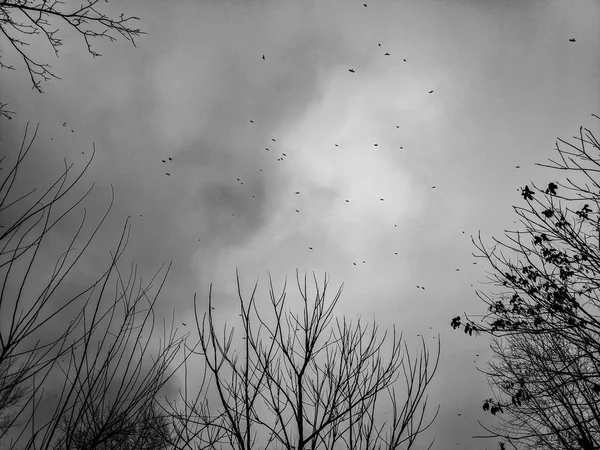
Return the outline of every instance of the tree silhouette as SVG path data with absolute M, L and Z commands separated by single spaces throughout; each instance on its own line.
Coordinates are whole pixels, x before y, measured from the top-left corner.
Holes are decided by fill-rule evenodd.
M 196 324 L 200 339 L 199 350 L 189 353 L 201 355 L 206 365 L 196 398 L 188 396 L 187 376 L 180 408 L 171 403 L 171 415 L 177 418 L 176 432 L 178 439 L 175 448 L 185 448 L 195 441 L 197 448 L 332 449 L 336 448 L 369 449 L 411 448 L 419 435 L 430 426 L 437 414 L 428 423 L 425 419 L 427 402 L 426 390 L 437 368 L 440 344 L 433 369 L 424 340 L 418 358 L 411 358 L 406 343 L 394 332 L 387 351 L 385 346 L 387 333 L 379 337 L 377 324 L 366 325 L 359 319 L 354 323 L 344 318 L 335 318 L 333 312 L 341 293 L 341 287 L 331 301 L 326 300 L 328 282 L 326 276 L 321 289 L 315 277 L 316 292 L 314 302 L 310 301 L 305 275 L 303 283 L 297 271 L 296 278 L 302 305 L 300 314 L 287 309 L 285 286 L 278 297 L 269 281 L 270 317 L 260 313 L 255 297 L 257 284 L 249 300 L 244 299 L 237 279 L 242 331 L 237 349 L 233 329 L 224 328 L 222 334 L 216 328 L 211 287 L 208 302 L 208 312 L 201 316 L 194 301 Z M 402 404 L 395 383 L 402 375 L 407 385 Z M 380 406 L 382 400 L 388 404 L 390 413 L 383 413 Z
M 176 337 L 171 321 L 171 332 L 165 331 L 152 362 L 147 361 L 155 324 L 154 307 L 169 270 L 161 267 L 147 286 L 143 286 L 133 265 L 127 275 L 117 265 L 127 245 L 131 225 L 126 221 L 115 249 L 109 256 L 107 267 L 94 281 L 76 279 L 76 268 L 110 211 L 110 207 L 88 237 L 83 237 L 85 211 L 72 237 L 67 240 L 55 263 L 49 263 L 41 256 L 50 243 L 56 244 L 54 229 L 69 219 L 91 190 L 71 203 L 64 204 L 92 161 L 93 155 L 83 171 L 69 181 L 72 165 L 65 164 L 65 171 L 47 190 L 37 195 L 35 188 L 26 193 L 14 192 L 23 162 L 33 145 L 38 127 L 31 137 L 26 128 L 21 147 L 11 168 L 0 172 L 0 357 L 0 443 L 4 449 L 101 449 L 103 445 L 118 442 L 130 449 L 162 448 L 156 443 L 168 441 L 168 432 L 150 434 L 138 428 L 142 425 L 156 429 L 156 423 L 165 423 L 166 419 L 147 415 L 152 408 L 156 409 L 157 394 L 173 374 L 171 365 L 186 339 Z M 0 158 L 0 167 L 6 169 L 6 156 Z M 158 288 L 151 288 L 158 281 Z
M 575 144 L 559 139 L 555 145 L 561 160 L 537 165 L 562 171 L 567 176 L 564 182 L 550 182 L 543 188 L 525 186 L 520 192 L 528 207 L 513 207 L 524 226 L 524 231 L 506 231 L 507 243 L 494 239 L 495 245 L 487 250 L 479 235 L 479 244 L 473 242 L 484 259 L 495 269 L 488 279 L 501 290 L 490 295 L 478 292 L 478 296 L 488 305 L 488 312 L 477 323 L 466 315 L 453 318 L 450 326 L 463 329 L 466 334 L 491 334 L 495 363 L 491 363 L 486 374 L 494 391 L 494 397 L 483 401 L 483 409 L 499 417 L 499 425 L 488 436 L 503 437 L 516 448 L 539 449 L 600 449 L 600 318 L 599 314 L 600 259 L 600 144 L 590 130 L 581 128 Z M 511 259 L 504 255 L 502 248 L 517 256 Z
M 0 4 L 0 38 L 7 44 L 4 49 L 12 48 L 25 65 L 34 89 L 42 93 L 41 83 L 57 77 L 49 64 L 37 60 L 27 48 L 38 37 L 50 45 L 55 55 L 58 56 L 60 47 L 63 43 L 59 33 L 63 27 L 73 30 L 83 39 L 89 53 L 95 57 L 101 55 L 91 47 L 94 40 L 99 38 L 115 41 L 118 35 L 135 44 L 135 38 L 144 33 L 131 25 L 140 18 L 126 15 L 111 16 L 103 12 L 105 2 L 98 0 L 85 0 L 80 4 L 70 4 L 60 1 L 34 0 L 2 0 Z M 7 104 L 0 103 L 0 116 L 10 117 L 12 112 L 7 109 Z M 5 62 L 3 54 L 0 59 L 0 68 L 14 70 L 14 65 Z

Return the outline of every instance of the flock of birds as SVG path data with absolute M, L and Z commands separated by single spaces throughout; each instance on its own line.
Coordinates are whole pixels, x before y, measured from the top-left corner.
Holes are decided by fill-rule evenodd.
M 173 162 L 173 158 L 174 157 L 170 156 L 165 159 L 161 159 L 162 164 L 167 164 Z M 277 159 L 278 162 L 282 162 L 287 156 L 287 154 L 282 152 Z M 354 75 L 357 71 L 353 68 L 349 68 L 347 71 Z M 420 290 L 425 290 L 426 288 L 420 285 L 416 285 L 416 288 Z M 274 138 L 270 138 L 273 146 L 278 141 Z M 239 182 L 241 186 L 245 183 L 239 178 L 237 178 L 237 182 Z M 391 56 L 391 52 L 387 51 L 382 55 L 387 56 Z M 265 54 L 263 54 L 261 58 L 264 61 L 268 60 Z M 255 120 L 251 119 L 248 121 L 251 125 L 255 124 Z M 264 151 L 271 152 L 271 148 L 266 146 Z M 576 42 L 576 38 L 570 38 L 569 41 L 573 43 Z M 294 191 L 294 195 L 301 195 L 301 191 Z M 166 176 L 171 176 L 171 171 L 167 172 L 164 172 Z M 461 413 L 457 413 L 457 416 L 462 416 L 465 420 L 467 417 L 462 415 Z M 429 90 L 427 94 L 433 94 L 435 90 Z M 67 127 L 67 122 L 63 122 L 62 125 L 63 127 Z M 310 250 L 315 250 L 311 245 L 307 248 Z M 358 262 L 354 261 L 356 262 L 352 262 L 353 266 L 357 266 Z M 374 147 L 378 147 L 379 143 L 373 143 Z M 430 189 L 436 189 L 437 185 L 433 185 Z M 386 199 L 382 198 L 378 198 L 382 203 Z M 350 203 L 350 199 L 345 199 L 345 203 Z M 295 213 L 300 213 L 300 209 L 295 209 Z M 362 260 L 362 264 L 366 264 L 367 260 Z M 335 143 L 334 146 L 339 148 L 339 144 Z M 456 272 L 460 271 L 460 267 L 455 269 Z M 378 42 L 378 47 L 382 47 L 382 44 Z M 252 195 L 252 199 L 256 199 L 256 195 Z M 71 133 L 75 133 L 73 129 L 70 129 Z M 182 322 L 183 327 L 188 325 Z M 365 3 L 363 6 L 366 7 L 369 5 Z M 404 58 L 403 61 L 405 63 L 408 61 Z M 397 124 L 396 127 L 398 129 L 401 127 Z M 515 168 L 521 168 L 518 164 Z M 398 252 L 394 252 L 394 255 L 398 255 Z M 400 145 L 399 149 L 404 149 Z M 263 172 L 263 168 L 258 171 Z M 481 356 L 478 353 L 476 356 L 477 357 Z M 471 264 L 477 264 L 475 261 Z M 397 227 L 396 223 L 393 227 Z M 84 151 L 80 153 L 85 154 Z M 139 216 L 143 218 L 142 214 Z M 232 215 L 235 216 L 234 212 Z M 475 359 L 473 362 L 476 363 Z M 464 231 L 461 232 L 464 234 Z M 473 284 L 470 285 L 473 287 Z

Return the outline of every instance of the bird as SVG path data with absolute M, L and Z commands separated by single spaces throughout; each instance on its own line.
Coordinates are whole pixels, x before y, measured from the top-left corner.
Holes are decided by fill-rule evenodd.
M 456 268 L 455 271 L 460 271 L 460 269 L 458 268 Z
M 569 41 L 572 42 L 576 42 L 576 39 L 574 38 L 570 38 Z
M 395 252 L 395 255 L 398 255 L 398 252 Z
M 355 70 L 353 69 L 349 69 L 349 72 L 354 73 L 355 73 Z
M 266 151 L 269 151 L 269 148 L 265 148 Z
M 376 147 L 379 145 L 376 143 L 374 143 L 374 146 Z
M 356 262 L 352 262 L 354 263 L 352 264 L 356 266 Z
M 431 94 L 435 91 L 431 90 L 430 89 L 429 94 Z
M 166 163 L 166 159 L 165 161 L 163 158 L 162 163 Z
M 63 127 L 65 127 L 67 123 L 65 122 L 63 122 L 62 126 L 63 124 Z
M 272 141 L 275 142 L 276 142 L 276 139 L 272 138 Z
M 396 128 L 399 129 L 399 126 L 397 124 Z
M 363 4 L 364 7 L 368 7 L 367 6 L 366 2 L 365 4 Z
M 387 52 L 383 55 L 388 56 L 390 56 L 390 54 L 391 53 Z
M 403 149 L 403 147 L 401 146 L 398 148 Z
M 168 176 L 170 176 L 170 173 L 164 173 Z
M 262 56 L 262 60 L 266 60 L 266 58 L 264 54 Z
M 381 43 L 378 43 L 378 46 L 381 47 Z
M 168 160 L 171 161 L 173 160 L 172 157 L 169 157 Z
M 432 189 L 435 189 L 436 188 L 435 184 L 433 187 L 432 185 Z
M 71 129 L 71 132 L 74 133 L 74 131 L 75 130 Z
M 520 166 L 518 165 L 516 166 L 514 167 L 516 168 L 520 168 Z
M 311 250 L 313 250 L 313 248 L 311 247 L 308 248 Z
M 339 147 L 339 145 L 337 144 L 335 144 L 335 147 Z
M 254 123 L 254 121 L 252 120 L 250 120 L 250 123 Z
M 345 202 L 349 202 L 348 198 L 347 200 L 346 198 Z
M 182 321 L 182 325 L 185 326 L 187 326 L 185 322 L 184 324 Z
M 382 198 L 380 198 L 380 201 L 384 201 L 384 199 Z
M 300 211 L 296 209 L 297 210 L 295 210 L 298 214 Z
M 296 196 L 297 195 L 301 193 L 298 191 L 295 192 Z
M 407 62 L 407 60 L 405 59 L 402 60 L 405 62 Z

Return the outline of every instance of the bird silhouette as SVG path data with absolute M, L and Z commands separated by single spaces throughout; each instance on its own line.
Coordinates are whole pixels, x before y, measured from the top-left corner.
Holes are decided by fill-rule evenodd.
M 166 163 L 166 159 L 165 161 L 163 158 L 162 163 Z
M 345 202 L 349 202 L 350 201 L 346 199 Z
M 184 326 L 188 326 L 186 324 L 182 322 L 183 327 Z
M 435 91 L 431 90 L 430 89 L 429 94 L 431 94 Z
M 387 52 L 383 55 L 388 56 L 390 56 L 390 54 L 391 53 Z
M 402 60 L 405 62 L 407 62 L 407 60 L 405 59 Z
M 335 147 L 339 147 L 339 145 L 337 144 L 335 144 Z
M 272 138 L 272 141 L 275 142 L 276 142 L 276 139 Z
M 572 42 L 576 42 L 576 39 L 574 38 L 570 38 L 569 41 Z
M 384 199 L 382 198 L 380 198 L 380 201 L 384 201 Z
M 311 250 L 313 250 L 313 248 L 311 247 L 308 248 Z
M 295 194 L 300 194 L 300 192 L 298 191 L 296 191 Z
M 399 129 L 399 126 L 397 124 L 396 128 Z
M 250 123 L 254 123 L 254 121 L 252 120 L 250 120 Z
M 164 173 L 168 176 L 170 176 L 170 173 Z
M 171 161 L 173 160 L 172 157 L 169 157 L 168 160 Z
M 367 6 L 366 2 L 365 4 L 363 4 L 364 7 L 368 7 Z
M 349 72 L 354 73 L 355 73 L 355 70 L 353 69 L 349 69 Z
M 376 143 L 374 143 L 374 146 L 376 147 L 379 145 Z
M 520 166 L 518 165 L 516 166 L 514 167 L 516 168 L 520 168 Z
M 262 60 L 266 60 L 266 58 L 264 54 L 262 56 Z
M 435 189 L 436 188 L 435 184 L 433 187 L 432 185 L 432 189 Z

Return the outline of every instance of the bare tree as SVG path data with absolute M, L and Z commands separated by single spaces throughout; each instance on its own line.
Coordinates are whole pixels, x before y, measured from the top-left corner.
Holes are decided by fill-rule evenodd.
M 411 448 L 418 436 L 430 426 L 437 415 L 426 421 L 427 398 L 425 392 L 437 368 L 440 347 L 439 338 L 437 357 L 432 369 L 428 351 L 422 339 L 422 351 L 417 358 L 411 358 L 406 343 L 394 332 L 388 349 L 385 332 L 381 337 L 376 324 L 366 325 L 360 319 L 355 322 L 335 318 L 333 313 L 341 293 L 341 287 L 331 301 L 326 300 L 328 281 L 326 276 L 321 288 L 314 278 L 316 290 L 314 301 L 310 301 L 305 275 L 303 283 L 296 272 L 302 307 L 299 315 L 287 309 L 285 287 L 280 296 L 276 295 L 270 280 L 270 318 L 260 313 L 255 300 L 256 284 L 249 300 L 245 301 L 237 278 L 241 321 L 243 330 L 239 348 L 234 348 L 234 330 L 225 327 L 222 334 L 216 330 L 211 288 L 207 312 L 201 318 L 195 301 L 196 324 L 200 337 L 199 351 L 189 350 L 203 357 L 206 369 L 197 396 L 191 401 L 187 394 L 187 381 L 181 397 L 183 409 L 172 405 L 172 416 L 177 423 L 175 448 L 222 448 L 249 449 L 253 448 L 318 449 L 350 448 L 355 449 L 382 449 Z M 403 404 L 395 385 L 400 376 L 406 383 Z M 389 411 L 381 410 L 382 401 L 388 403 Z
M 37 60 L 27 48 L 31 44 L 31 40 L 38 37 L 50 45 L 55 55 L 59 56 L 59 49 L 63 42 L 59 34 L 62 26 L 75 31 L 84 41 L 89 53 L 95 57 L 101 55 L 91 47 L 93 42 L 97 38 L 115 41 L 119 35 L 135 45 L 135 38 L 144 33 L 131 25 L 140 18 L 121 14 L 115 17 L 102 11 L 108 7 L 98 0 L 84 0 L 82 4 L 70 4 L 57 0 L 1 0 L 0 5 L 0 38 L 4 38 L 6 44 L 5 49 L 12 48 L 25 65 L 32 83 L 32 88 L 42 93 L 41 83 L 57 77 L 49 64 Z M 0 103 L 0 116 L 10 117 L 12 112 L 7 109 L 7 104 Z M 2 54 L 0 60 L 0 68 L 14 70 L 14 65 L 5 62 Z
M 35 140 L 37 127 L 32 137 L 26 132 L 16 159 L 10 170 L 0 172 L 4 176 L 0 184 L 0 322 L 0 442 L 11 438 L 7 448 L 40 449 L 102 449 L 118 442 L 129 449 L 161 448 L 160 443 L 168 442 L 167 419 L 153 413 L 157 408 L 157 395 L 179 366 L 171 367 L 186 339 L 176 337 L 172 319 L 169 333 L 163 319 L 164 333 L 157 345 L 156 356 L 148 362 L 148 355 L 156 343 L 153 339 L 155 324 L 154 307 L 169 271 L 162 266 L 146 287 L 139 281 L 135 265 L 124 275 L 118 265 L 128 241 L 131 226 L 126 222 L 114 251 L 110 253 L 107 269 L 96 279 L 68 297 L 73 271 L 90 245 L 110 210 L 110 206 L 89 237 L 81 238 L 86 213 L 52 269 L 39 262 L 40 250 L 51 239 L 54 228 L 68 217 L 90 192 L 91 188 L 78 200 L 60 210 L 66 196 L 80 180 L 92 159 L 74 181 L 68 181 L 70 164 L 55 183 L 39 196 L 34 188 L 23 195 L 12 191 L 21 167 Z M 148 434 L 148 428 L 156 429 L 161 424 L 161 433 Z
M 581 129 L 575 145 L 559 139 L 567 148 L 556 147 L 561 160 L 538 165 L 558 170 L 568 175 L 563 182 L 550 182 L 543 188 L 525 186 L 520 192 L 528 207 L 514 207 L 525 230 L 506 232 L 508 244 L 494 239 L 495 245 L 488 250 L 479 236 L 479 244 L 474 242 L 482 257 L 488 261 L 494 270 L 489 281 L 502 290 L 489 294 L 477 293 L 488 306 L 488 312 L 478 323 L 465 314 L 465 323 L 459 315 L 450 322 L 453 328 L 463 328 L 468 335 L 486 333 L 493 337 L 492 349 L 497 363 L 492 363 L 486 373 L 493 388 L 499 391 L 483 402 L 483 409 L 502 416 L 498 427 L 490 431 L 492 436 L 503 437 L 516 448 L 539 449 L 600 449 L 600 318 L 599 314 L 600 272 L 600 143 L 589 129 Z M 498 247 L 517 256 L 513 259 L 506 257 Z

